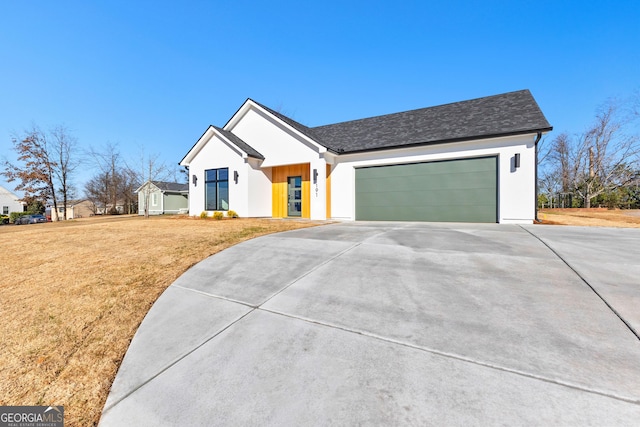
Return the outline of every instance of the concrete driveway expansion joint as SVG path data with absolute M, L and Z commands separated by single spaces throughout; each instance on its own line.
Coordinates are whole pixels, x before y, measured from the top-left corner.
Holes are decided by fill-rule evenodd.
M 257 309 L 262 306 L 298 282 L 305 277 L 311 274 L 322 267 L 340 257 L 344 254 L 348 252 L 361 245 L 361 243 L 357 242 L 333 256 L 318 264 L 293 280 L 281 289 L 270 296 L 261 303 L 256 306 Z
M 635 329 L 630 322 L 625 319 L 621 313 L 613 307 L 601 293 L 573 266 L 557 251 L 550 244 L 527 228 L 521 226 L 522 229 L 541 242 L 545 246 L 558 258 L 571 270 L 576 274 L 583 283 L 587 285 L 590 290 L 597 296 L 620 321 L 622 321 L 632 334 L 640 341 L 640 332 Z

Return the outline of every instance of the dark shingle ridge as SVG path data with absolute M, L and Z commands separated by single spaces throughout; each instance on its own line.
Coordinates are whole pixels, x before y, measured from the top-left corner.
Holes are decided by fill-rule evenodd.
M 246 153 L 251 157 L 264 160 L 264 156 L 252 147 L 237 136 L 231 132 L 215 126 L 213 126 L 214 128 L 228 139 L 235 145 Z
M 183 184 L 174 182 L 158 181 L 151 181 L 154 186 L 158 187 L 161 191 L 182 192 L 188 192 L 189 188 L 189 184 Z
M 528 89 L 513 92 L 403 112 L 310 128 L 310 133 L 323 145 L 335 152 L 342 153 L 354 152 L 448 142 L 548 131 L 553 130 Z

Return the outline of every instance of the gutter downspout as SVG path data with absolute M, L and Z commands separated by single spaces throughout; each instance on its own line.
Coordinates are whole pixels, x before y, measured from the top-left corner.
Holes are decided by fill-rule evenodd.
M 534 217 L 534 221 L 539 223 L 538 214 L 538 198 L 539 194 L 538 173 L 538 144 L 541 138 L 542 133 L 538 131 L 536 139 L 534 143 L 535 147 L 535 188 Z

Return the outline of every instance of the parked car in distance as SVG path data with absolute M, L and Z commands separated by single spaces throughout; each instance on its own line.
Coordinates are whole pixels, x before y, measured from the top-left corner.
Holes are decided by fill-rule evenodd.
M 42 215 L 38 214 L 33 214 L 35 215 L 25 215 L 21 216 L 15 220 L 15 225 L 27 224 L 46 223 L 47 219 Z
M 7 215 L 0 214 L 0 224 L 3 225 L 9 224 L 10 220 L 10 217 Z

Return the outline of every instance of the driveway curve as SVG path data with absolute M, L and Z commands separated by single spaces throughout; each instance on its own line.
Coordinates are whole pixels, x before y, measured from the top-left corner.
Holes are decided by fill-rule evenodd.
M 451 425 L 483 424 L 572 425 L 637 425 L 640 415 L 640 267 L 637 261 L 640 229 L 599 229 L 576 227 L 425 223 L 345 222 L 280 233 L 244 242 L 200 262 L 175 281 L 156 302 L 138 329 L 113 384 L 99 425 L 358 425 L 362 424 Z

